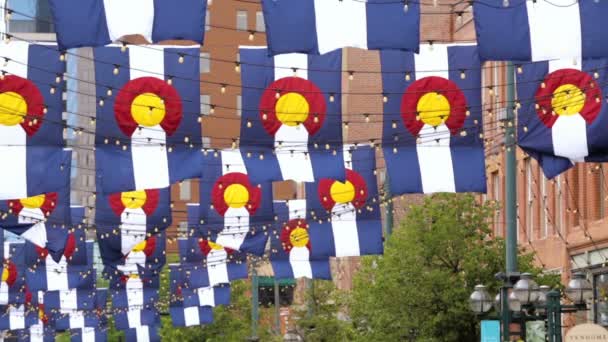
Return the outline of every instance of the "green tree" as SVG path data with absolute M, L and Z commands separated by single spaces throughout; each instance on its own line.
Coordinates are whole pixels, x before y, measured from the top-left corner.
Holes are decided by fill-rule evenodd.
M 473 341 L 478 340 L 478 320 L 468 307 L 468 298 L 475 284 L 487 284 L 495 293 L 499 285 L 493 276 L 504 269 L 504 240 L 492 236 L 490 223 L 496 209 L 493 204 L 481 204 L 471 195 L 439 194 L 425 199 L 423 204 L 411 207 L 405 220 L 389 239 L 384 256 L 363 258 L 361 271 L 355 276 L 354 287 L 349 302 L 349 313 L 359 341 Z M 541 269 L 533 267 L 533 254 L 519 252 L 519 270 L 539 274 Z M 560 281 L 557 276 L 540 277 L 539 283 L 554 285 Z

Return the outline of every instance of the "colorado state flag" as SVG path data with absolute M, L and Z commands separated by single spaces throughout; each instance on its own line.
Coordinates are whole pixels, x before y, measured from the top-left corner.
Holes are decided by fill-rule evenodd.
M 391 194 L 450 192 L 486 192 L 486 187 L 483 130 L 481 107 L 481 66 L 475 45 L 422 45 L 419 54 L 394 51 L 381 51 L 382 78 L 385 96 L 383 134 L 383 150 L 387 165 Z
M 313 252 L 317 247 L 315 241 L 321 241 L 322 236 L 313 236 L 307 219 L 306 218 L 307 212 L 305 200 L 292 200 L 288 202 L 279 201 L 274 204 L 275 212 L 278 218 L 277 229 L 271 239 L 271 252 L 270 259 L 273 269 L 275 278 L 280 279 L 292 278 L 331 279 L 331 271 L 328 257 L 312 257 Z
M 141 243 L 152 234 L 157 234 L 165 230 L 172 222 L 170 203 L 170 193 L 169 188 L 163 189 L 154 189 L 117 193 L 107 195 L 97 194 L 96 199 L 96 212 L 95 219 L 98 241 L 104 241 L 100 245 L 103 258 L 105 263 L 116 263 L 131 251 L 137 244 Z
M 158 287 L 151 287 L 146 284 L 146 280 L 136 276 L 127 276 L 122 279 L 123 287 L 117 290 L 111 290 L 112 306 L 119 309 L 114 315 L 116 328 L 121 330 L 138 327 L 144 325 L 155 325 L 161 322 L 157 306 L 159 298 L 159 291 Z
M 169 264 L 170 274 L 170 291 L 181 300 L 184 307 L 201 306 L 205 306 L 214 307 L 218 305 L 230 305 L 230 284 L 221 284 L 217 286 L 209 287 L 202 287 L 196 288 L 190 287 L 189 279 L 192 275 L 189 271 L 189 267 L 185 268 L 179 264 Z
M 174 328 L 175 327 L 188 327 L 209 324 L 213 323 L 213 308 L 206 306 L 195 306 L 187 307 L 183 305 L 183 303 L 178 302 L 170 305 L 169 310 Z
M 182 39 L 195 41 L 202 44 L 204 38 L 207 0 L 183 0 L 177 5 L 161 0 L 133 0 L 127 1 L 93 0 L 70 2 L 62 0 L 50 0 L 54 26 L 57 33 L 57 39 L 62 49 L 89 46 L 102 46 L 118 40 L 125 35 L 140 34 L 150 42 Z
M 473 2 L 475 27 L 480 57 L 484 60 L 503 60 L 536 61 L 559 59 L 569 59 L 581 57 L 588 58 L 608 57 L 608 37 L 604 33 L 608 27 L 605 20 L 608 15 L 608 4 L 602 1 L 576 1 L 564 0 L 546 1 L 510 0 L 509 6 L 505 7 L 502 0 L 484 0 Z
M 0 246 L 2 249 L 3 262 L 2 263 L 2 275 L 0 281 L 0 306 L 23 304 L 25 303 L 25 297 L 23 294 L 25 290 L 25 271 L 26 267 L 23 248 L 25 243 L 4 241 L 0 241 Z M 4 240 L 3 234 L 0 234 L 0 240 Z
M 405 2 L 401 1 L 371 0 L 366 1 L 352 0 L 329 1 L 325 0 L 302 0 L 298 1 L 278 0 L 262 0 L 268 45 L 272 55 L 294 52 L 312 54 L 322 54 L 345 47 L 354 47 L 366 49 L 394 49 L 418 51 L 420 24 L 420 7 L 418 1 Z
M 342 152 L 341 90 L 342 62 L 341 51 L 337 51 L 321 56 L 310 56 L 303 54 L 288 54 L 269 57 L 267 48 L 259 48 L 242 47 L 240 51 L 243 107 L 240 141 L 241 150 L 250 179 L 255 183 L 271 181 L 293 180 L 299 182 L 312 182 L 321 178 L 344 179 L 344 172 Z
M 47 315 L 51 315 L 54 326 L 57 331 L 61 331 L 71 329 L 86 329 L 81 334 L 88 335 L 94 335 L 86 328 L 88 327 L 101 330 L 105 328 L 107 324 L 107 318 L 105 315 L 108 289 L 98 289 L 96 290 L 74 290 L 80 294 L 68 294 L 72 291 L 66 291 L 48 292 L 45 296 L 45 308 Z M 80 303 L 86 303 L 86 309 L 82 307 Z M 77 296 L 76 302 L 73 301 L 73 296 Z M 57 293 L 61 294 L 57 299 Z M 93 305 L 89 307 L 89 301 Z M 55 293 L 54 295 L 48 295 L 50 293 Z M 64 292 L 63 296 L 60 292 Z M 55 301 L 59 299 L 59 303 Z M 82 293 L 86 294 L 83 297 Z M 56 298 L 49 298 L 53 296 Z
M 201 128 L 197 120 L 200 109 L 199 59 L 200 47 L 131 46 L 125 53 L 117 46 L 94 48 L 97 99 L 96 156 L 98 180 L 104 193 L 164 188 L 177 181 L 200 176 L 201 154 L 200 150 Z
M 264 253 L 268 236 L 263 233 L 262 225 L 272 221 L 272 186 L 271 182 L 255 183 L 251 181 L 244 163 L 240 150 L 221 150 L 215 155 L 207 154 L 203 168 L 203 176 L 200 183 L 200 206 L 189 206 L 193 211 L 192 223 L 199 228 L 203 236 L 207 236 L 216 243 L 225 247 L 244 252 L 260 255 Z
M 126 341 L 149 342 L 160 342 L 161 340 L 159 333 L 159 327 L 155 325 L 151 326 L 142 326 L 135 328 L 125 330 Z
M 542 167 L 547 178 L 552 178 L 571 167 L 576 162 L 600 162 L 608 160 L 606 149 L 608 142 L 604 129 L 608 123 L 608 108 L 603 100 L 608 93 L 606 68 L 608 64 L 608 59 L 587 59 L 574 63 L 572 58 L 545 62 L 536 62 L 525 66 L 522 73 L 517 73 L 517 97 L 521 99 L 518 120 L 518 143 L 521 148 L 537 160 Z
M 24 198 L 44 193 L 59 191 L 63 186 L 65 167 L 70 165 L 71 161 L 63 152 L 62 95 L 63 87 L 61 77 L 66 71 L 65 62 L 60 60 L 61 54 L 55 45 L 31 44 L 24 42 L 1 42 L 0 47 L 0 59 L 4 64 L 0 69 L 4 75 L 0 81 L 0 105 L 3 109 L 0 115 L 0 158 L 5 166 L 0 171 L 0 200 Z
M 138 276 L 149 277 L 157 274 L 164 265 L 166 260 L 165 248 L 166 246 L 166 237 L 164 232 L 159 234 L 150 236 L 135 245 L 129 250 L 122 252 L 120 240 L 120 236 L 112 234 L 107 235 L 98 241 L 101 257 L 106 268 L 106 272 L 110 278 L 117 278 L 114 276 Z
M 311 256 L 335 256 L 340 257 L 383 254 L 382 224 L 379 203 L 377 182 L 375 174 L 376 165 L 374 149 L 369 146 L 361 146 L 356 148 L 352 145 L 344 145 L 344 152 L 346 175 L 345 183 L 332 179 L 321 179 L 318 183 L 306 183 L 307 207 L 311 217 L 308 222 L 311 235 L 321 237 L 316 239 L 314 247 L 311 251 Z
M 178 243 L 180 259 L 183 269 L 190 272 L 190 276 L 185 280 L 190 288 L 211 287 L 222 284 L 228 284 L 234 280 L 247 278 L 247 265 L 243 254 L 221 246 L 210 241 L 199 238 L 194 237 L 186 239 L 178 239 Z

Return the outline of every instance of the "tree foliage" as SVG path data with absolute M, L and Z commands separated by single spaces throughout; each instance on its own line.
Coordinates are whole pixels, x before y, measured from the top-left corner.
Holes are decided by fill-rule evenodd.
M 494 275 L 504 269 L 505 254 L 503 239 L 492 236 L 490 222 L 497 208 L 490 204 L 479 204 L 472 195 L 439 194 L 425 199 L 424 204 L 413 206 L 400 226 L 389 239 L 384 256 L 363 258 L 362 267 L 354 281 L 354 289 L 349 296 L 348 309 L 357 340 L 368 341 L 478 341 L 478 320 L 468 307 L 468 297 L 476 284 L 487 284 L 495 294 L 499 284 Z M 541 270 L 533 266 L 534 255 L 520 251 L 519 270 L 539 274 Z M 540 283 L 555 285 L 560 281 L 557 276 L 540 277 Z

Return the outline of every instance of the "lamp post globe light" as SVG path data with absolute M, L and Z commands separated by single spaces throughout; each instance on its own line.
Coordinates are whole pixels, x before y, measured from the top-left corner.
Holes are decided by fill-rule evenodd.
M 534 280 L 530 273 L 515 273 L 506 277 L 499 273 L 496 279 L 504 281 L 500 291 L 494 298 L 494 307 L 496 311 L 492 318 L 499 320 L 503 323 L 503 340 L 508 341 L 512 335 L 517 335 L 524 339 L 526 334 L 526 322 L 544 320 L 548 328 L 547 337 L 548 342 L 562 342 L 561 329 L 561 313 L 573 313 L 579 311 L 587 310 L 587 302 L 593 298 L 593 290 L 592 286 L 583 273 L 574 273 L 563 293 L 572 301 L 574 305 L 561 304 L 562 293 L 558 290 L 545 285 L 539 286 Z M 484 285 L 477 285 L 469 298 L 471 310 L 480 315 L 487 315 L 492 307 L 492 298 Z M 520 325 L 520 331 L 514 333 L 510 331 L 509 326 L 512 322 Z M 608 289 L 608 277 L 605 285 Z
M 520 304 L 524 306 L 535 303 L 539 297 L 540 291 L 538 284 L 532 279 L 532 275 L 529 273 L 522 273 L 520 278 L 515 284 L 513 288 L 513 293 L 514 295 L 520 303 Z
M 469 298 L 469 302 L 471 310 L 477 314 L 482 314 L 486 313 L 491 310 L 492 306 L 492 300 L 484 285 L 476 285 L 474 291 Z
M 593 289 L 591 284 L 586 278 L 584 274 L 580 273 L 575 273 L 569 282 L 565 291 L 566 296 L 575 304 L 583 304 L 592 299 L 593 295 Z

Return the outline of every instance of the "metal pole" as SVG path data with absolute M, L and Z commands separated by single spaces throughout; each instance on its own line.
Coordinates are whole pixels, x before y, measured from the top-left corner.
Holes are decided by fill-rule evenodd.
M 517 198 L 516 171 L 515 119 L 514 112 L 515 83 L 514 70 L 513 64 L 509 62 L 507 65 L 507 115 L 505 133 L 506 161 L 505 169 L 506 181 L 506 197 L 505 202 L 506 224 L 506 268 L 507 276 L 518 271 L 517 261 L 517 226 L 516 222 L 517 218 L 516 204 Z
M 258 339 L 257 333 L 258 329 L 259 313 L 259 279 L 257 273 L 257 268 L 256 270 L 257 263 L 254 262 L 252 266 L 252 272 L 251 281 L 252 289 L 251 287 L 252 294 L 251 299 L 252 303 L 252 307 L 251 320 L 252 318 L 251 327 L 251 341 L 257 341 Z
M 276 332 L 277 334 L 281 334 L 280 312 L 280 292 L 279 283 L 275 277 L 274 280 L 274 295 L 275 317 L 275 326 Z
M 393 210 L 393 203 L 391 199 L 391 195 L 389 181 L 389 176 L 387 171 L 385 174 L 384 190 L 385 198 L 388 200 L 386 204 L 386 209 L 385 216 L 386 214 L 385 227 L 385 234 L 387 240 L 392 233 L 394 221 Z
M 510 341 L 510 326 L 511 320 L 509 306 L 508 295 L 509 285 L 508 279 L 502 287 L 500 291 L 501 309 L 502 336 L 502 341 Z
M 562 342 L 561 333 L 561 315 L 560 292 L 555 290 L 554 290 L 547 293 L 547 311 L 548 337 L 548 342 Z
M 315 309 L 314 306 L 314 281 L 315 280 L 306 278 L 306 283 L 308 296 L 307 301 L 307 318 L 311 318 L 314 314 Z

